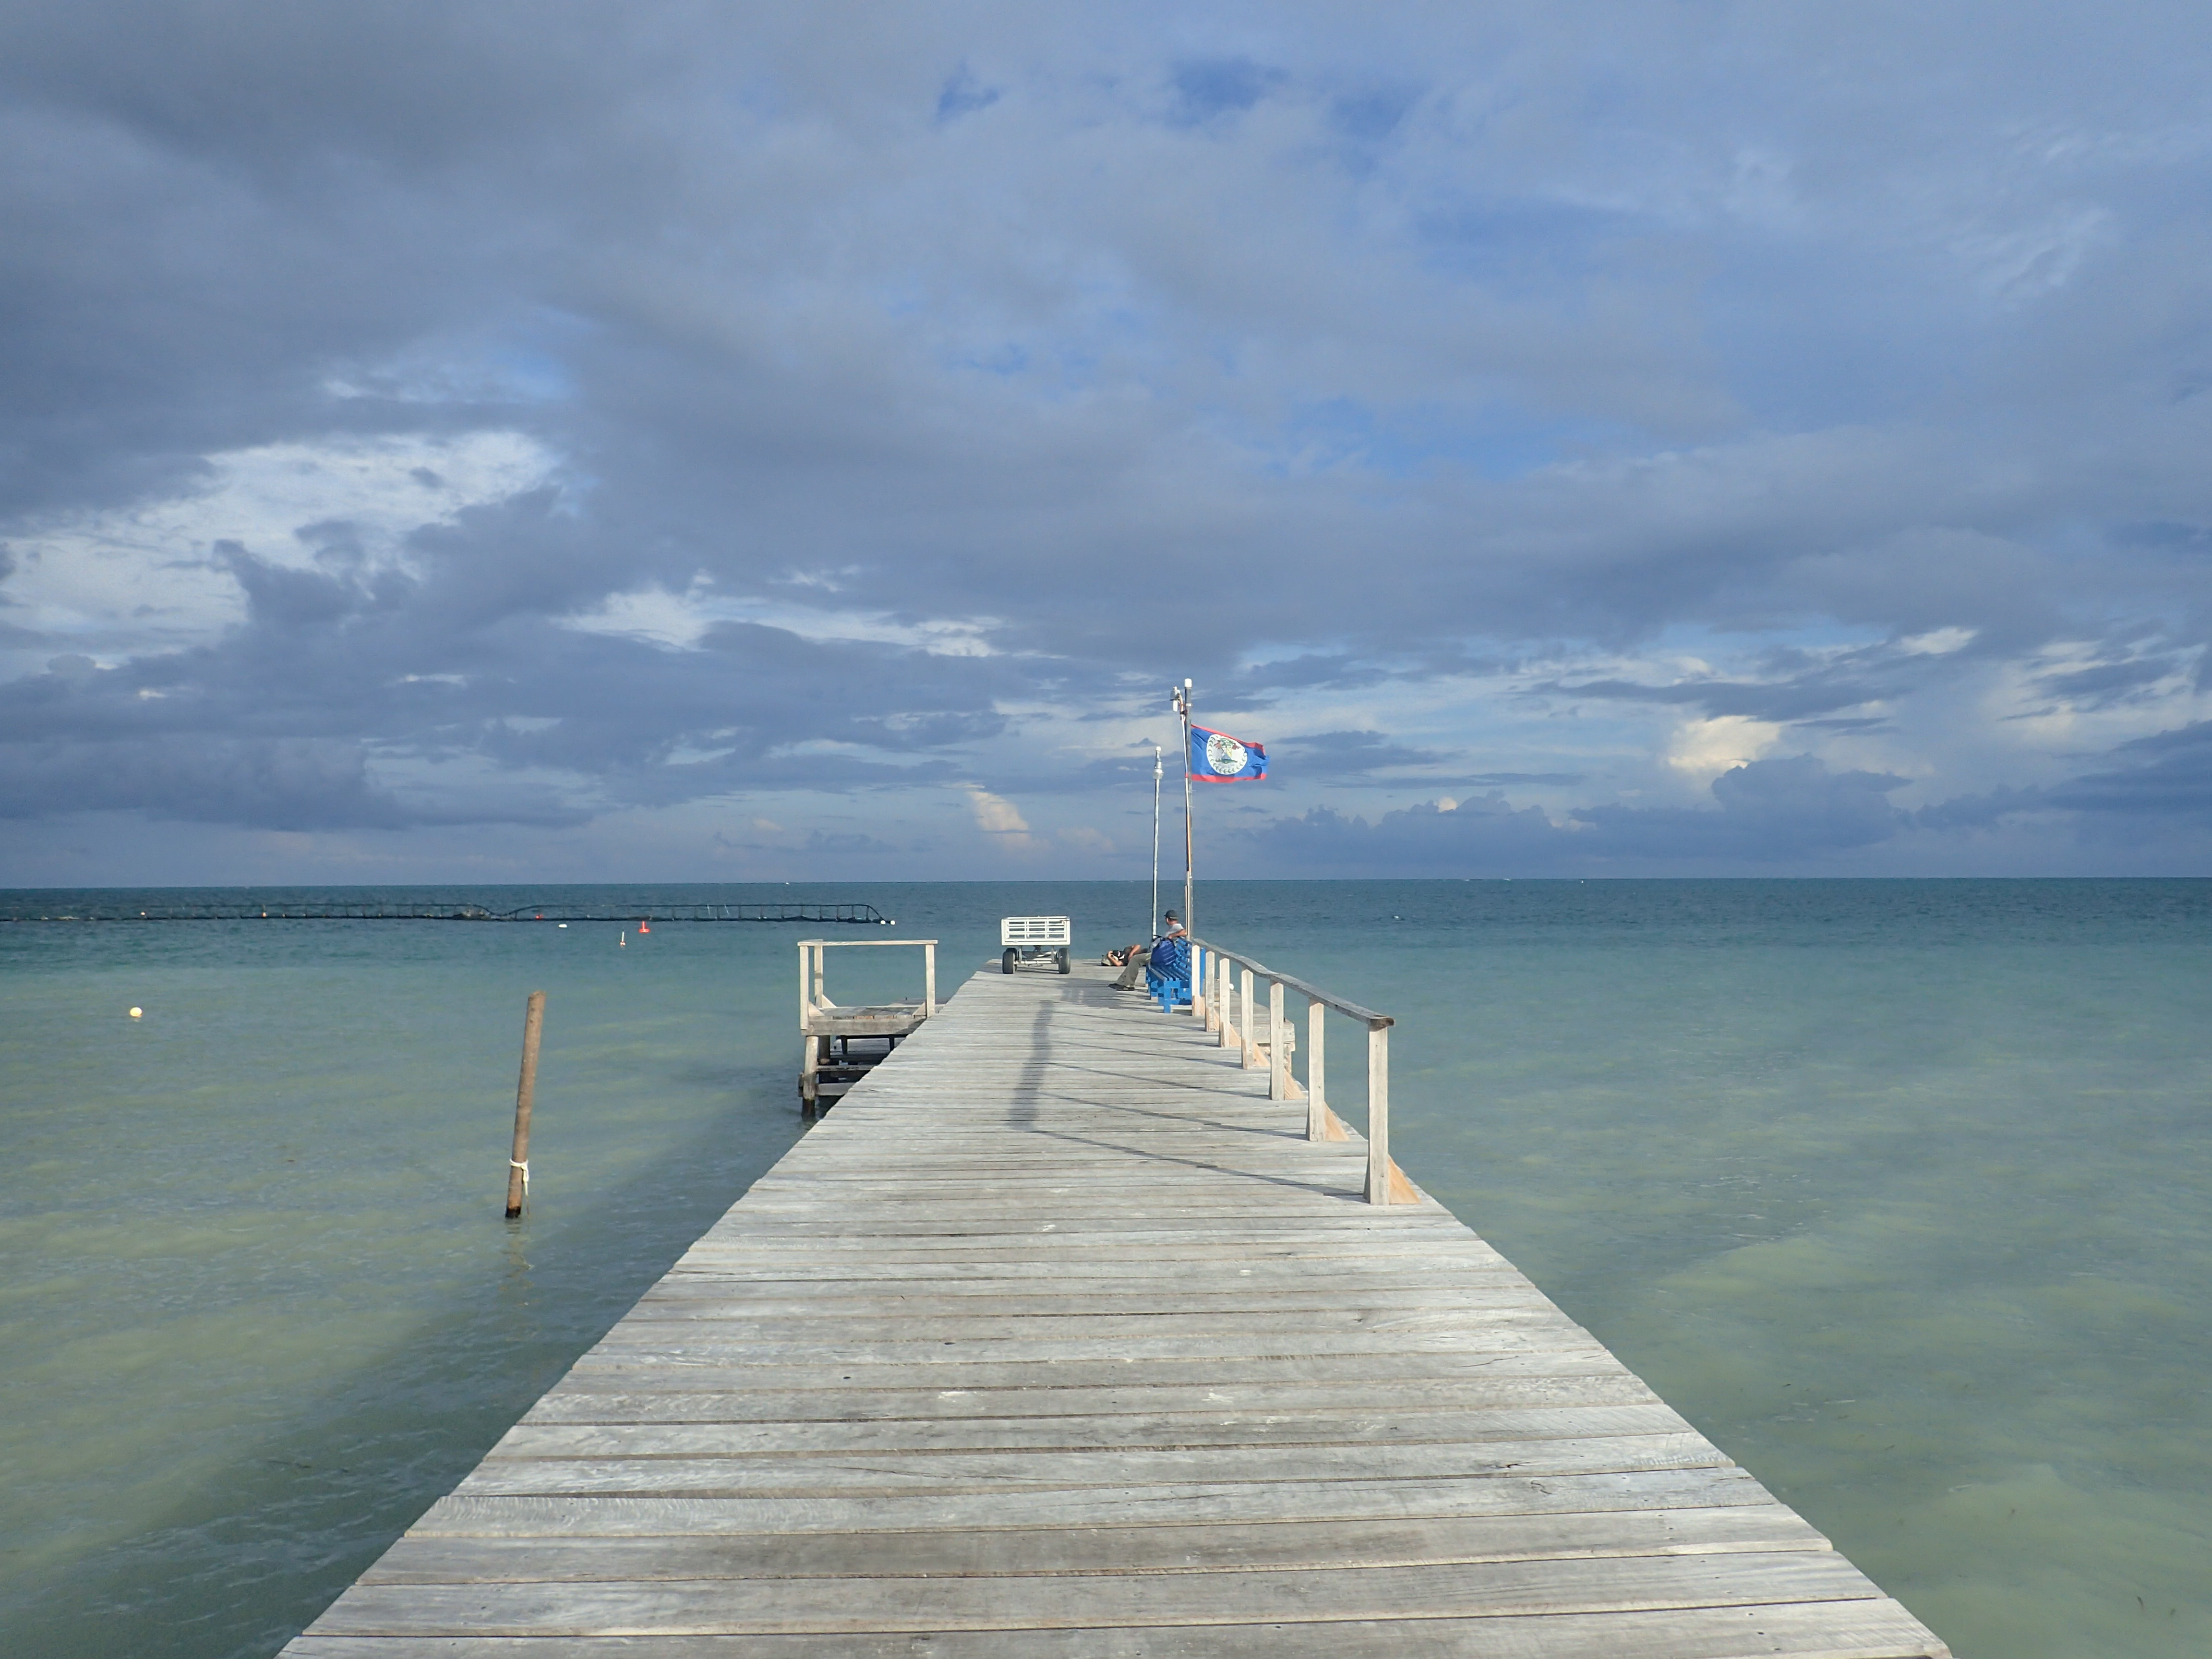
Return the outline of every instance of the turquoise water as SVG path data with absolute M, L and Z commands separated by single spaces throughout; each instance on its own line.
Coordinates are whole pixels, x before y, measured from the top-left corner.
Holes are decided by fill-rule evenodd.
M 1393 1047 L 1393 1149 L 1412 1173 L 1970 1659 L 2212 1652 L 2211 1139 L 2212 882 L 1217 884 L 1200 890 L 1200 931 L 1400 1017 Z M 666 923 L 622 945 L 612 925 L 249 922 L 0 927 L 0 1636 L 23 1654 L 267 1655 L 316 1614 L 802 1132 L 793 1094 L 796 927 Z M 993 954 L 1000 914 L 1066 910 L 1091 953 L 1140 931 L 1148 895 L 1133 884 L 568 890 L 575 899 L 866 899 L 943 946 L 944 986 Z M 500 1215 L 522 1001 L 532 988 L 550 993 L 527 1218 Z M 838 952 L 832 994 L 860 1000 L 919 985 L 908 951 Z M 1356 1121 L 1360 1066 L 1346 1027 L 1329 1092 Z

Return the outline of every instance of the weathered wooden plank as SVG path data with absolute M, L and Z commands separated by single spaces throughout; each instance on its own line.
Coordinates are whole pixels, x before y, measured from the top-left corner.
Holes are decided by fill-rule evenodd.
M 1150 1357 L 1115 1353 L 1079 1360 L 958 1357 L 923 1361 L 890 1357 L 825 1368 L 810 1358 L 796 1361 L 766 1358 L 736 1347 L 698 1354 L 651 1349 L 588 1352 L 579 1360 L 563 1384 L 622 1389 L 730 1387 L 787 1389 L 816 1383 L 827 1389 L 1025 1389 L 1041 1393 L 1065 1389 L 1108 1387 L 1308 1384 L 1387 1389 L 1410 1382 L 1443 1384 L 1455 1380 L 1516 1376 L 1607 1375 L 1620 1372 L 1619 1363 L 1593 1341 L 1584 1346 L 1504 1352 L 1452 1349 L 1382 1352 L 1362 1348 L 1335 1354 Z
M 758 1339 L 737 1331 L 719 1335 L 710 1329 L 678 1337 L 658 1328 L 618 1327 L 591 1351 L 595 1358 L 659 1357 L 669 1362 L 848 1364 L 1029 1361 L 1044 1364 L 1097 1359 L 1130 1364 L 1139 1359 L 1271 1358 L 1433 1352 L 1493 1354 L 1594 1349 L 1595 1341 L 1562 1316 L 1531 1313 L 1488 1316 L 1480 1327 L 1409 1317 L 1401 1324 L 1380 1321 L 1342 1330 L 1224 1329 L 1208 1326 L 1178 1334 L 1141 1329 L 1144 1321 L 1100 1322 L 1110 1329 L 1096 1334 L 933 1336 L 918 1328 L 902 1336 L 817 1341 Z
M 1534 1476 L 1725 1466 L 1729 1460 L 1700 1435 L 1654 1433 L 1562 1440 L 1515 1439 L 1348 1446 L 1217 1446 L 1190 1449 L 1149 1447 L 1088 1450 L 917 1452 L 894 1456 L 863 1450 L 802 1456 L 487 1458 L 456 1489 L 468 1494 L 799 1495 L 914 1491 L 1010 1490 L 1017 1485 L 1056 1487 L 1178 1484 L 1199 1480 L 1274 1484 L 1349 1480 L 1480 1479 L 1499 1475 Z
M 1245 1291 L 1186 1290 L 1146 1292 L 1107 1290 L 1109 1279 L 1083 1281 L 1045 1291 L 1013 1285 L 970 1285 L 960 1292 L 935 1295 L 879 1284 L 816 1285 L 817 1295 L 735 1295 L 726 1281 L 708 1287 L 663 1285 L 637 1305 L 635 1322 L 684 1324 L 706 1321 L 776 1322 L 825 1319 L 872 1321 L 913 1316 L 918 1308 L 941 1310 L 949 1319 L 1004 1321 L 1066 1316 L 1071 1304 L 1085 1308 L 1093 1317 L 1148 1317 L 1170 1314 L 1194 1319 L 1266 1310 L 1292 1322 L 1307 1316 L 1335 1319 L 1405 1312 L 1457 1312 L 1480 1316 L 1492 1310 L 1548 1310 L 1548 1304 L 1526 1283 L 1335 1291 L 1323 1282 L 1299 1289 L 1257 1288 Z
M 676 1263 L 647 1297 L 753 1297 L 820 1301 L 852 1297 L 1033 1297 L 1044 1291 L 1084 1297 L 1096 1291 L 1123 1297 L 1195 1294 L 1200 1297 L 1419 1297 L 1529 1283 L 1505 1265 L 1486 1260 L 1467 1265 L 1429 1265 L 1427 1260 L 1352 1261 L 1319 1275 L 1306 1259 L 1238 1263 L 1231 1261 L 1084 1261 L 1080 1255 L 1042 1261 L 1032 1255 L 992 1261 L 955 1261 L 951 1263 L 757 1263 L 751 1267 Z
M 1058 1309 L 1010 1312 L 961 1306 L 940 1312 L 908 1305 L 873 1311 L 841 1310 L 840 1322 L 854 1340 L 948 1341 L 967 1338 L 1049 1341 L 1133 1339 L 1157 1341 L 1250 1336 L 1276 1343 L 1332 1334 L 1481 1335 L 1495 1330 L 1575 1329 L 1544 1299 L 1532 1296 L 1502 1297 L 1464 1305 L 1185 1310 L 1169 1306 L 1133 1312 L 1109 1308 L 1092 1312 Z M 769 1344 L 803 1339 L 820 1329 L 821 1318 L 750 1311 L 741 1303 L 660 1303 L 623 1322 L 623 1338 L 647 1342 L 728 1340 Z
M 1613 1368 L 1594 1373 L 1586 1369 L 1553 1375 L 1472 1376 L 1442 1382 L 1394 1378 L 1378 1399 L 1375 1379 L 1352 1379 L 1332 1384 L 1292 1383 L 1024 1388 L 747 1389 L 738 1374 L 720 1389 L 701 1388 L 687 1376 L 659 1390 L 641 1388 L 627 1376 L 573 1376 L 537 1401 L 524 1420 L 538 1423 L 872 1421 L 1166 1414 L 1212 1410 L 1275 1412 L 1383 1410 L 1402 1413 L 1653 1403 L 1658 1399 L 1638 1378 Z
M 977 1234 L 923 1238 L 806 1236 L 796 1249 L 771 1256 L 755 1241 L 742 1247 L 742 1262 L 757 1267 L 779 1259 L 794 1272 L 811 1261 L 827 1270 L 845 1271 L 854 1262 L 890 1271 L 916 1262 L 1033 1262 L 1046 1269 L 1071 1264 L 1095 1268 L 1105 1262 L 1180 1262 L 1234 1266 L 1297 1261 L 1355 1266 L 1396 1261 L 1435 1267 L 1487 1260 L 1478 1252 L 1462 1252 L 1450 1238 L 1291 1231 L 1255 1238 L 1200 1230 L 1115 1237 L 1103 1248 L 1097 1238 L 1042 1228 L 1025 1235 Z M 707 1266 L 715 1258 L 704 1251 L 684 1259 L 691 1267 Z
M 872 1364 L 847 1364 L 830 1372 L 810 1364 L 782 1363 L 740 1352 L 696 1356 L 652 1350 L 586 1353 L 560 1387 L 623 1389 L 788 1389 L 810 1384 L 856 1391 L 1016 1389 L 1041 1394 L 1075 1389 L 1166 1387 L 1349 1387 L 1384 1389 L 1526 1376 L 1625 1375 L 1617 1361 L 1594 1342 L 1585 1346 L 1504 1352 L 1453 1350 L 1326 1354 L 1213 1356 L 1152 1358 L 1121 1354 L 1080 1361 L 1057 1358 L 1043 1361 L 970 1357 L 953 1364 L 892 1359 Z
M 1110 1250 L 1177 1246 L 1211 1255 L 1235 1246 L 1257 1251 L 1275 1248 L 1399 1249 L 1425 1246 L 1447 1260 L 1486 1259 L 1483 1251 L 1467 1249 L 1448 1217 L 1427 1206 L 1393 1206 L 1389 1222 L 1370 1213 L 1356 1194 L 1339 1187 L 1248 1206 L 1186 1203 L 1171 1195 L 1119 1205 L 1090 1200 L 1055 1212 L 1048 1201 L 997 1202 L 957 1197 L 939 1206 L 917 1205 L 877 1207 L 863 1195 L 739 1216 L 743 1230 L 704 1239 L 696 1261 L 713 1261 L 735 1247 L 757 1249 L 762 1240 L 787 1239 L 809 1255 L 814 1245 L 850 1255 L 871 1251 L 939 1248 L 939 1239 L 964 1240 L 968 1249 L 1018 1247 L 1056 1234 L 1060 1247 Z M 960 1231 L 963 1207 L 969 1225 Z M 849 1224 L 836 1224 L 841 1210 Z
M 326 1632 L 442 1636 L 778 1634 L 896 1631 L 1007 1630 L 1552 1614 L 1869 1599 L 1877 1593 L 1848 1563 L 1830 1553 L 1797 1551 L 1725 1555 L 1659 1555 L 1326 1570 L 1177 1573 L 684 1580 L 679 1581 L 362 1584 L 322 1623 Z
M 1109 1561 L 1116 1571 L 1205 1572 L 1231 1568 L 1285 1570 L 1547 1559 L 1581 1557 L 1827 1550 L 1827 1541 L 1785 1507 L 1771 1504 L 1549 1515 L 1020 1530 L 960 1528 L 808 1534 L 773 1533 L 574 1538 L 409 1536 L 394 1546 L 362 1581 L 385 1583 L 631 1581 L 789 1577 L 997 1575 L 1091 1572 Z
M 1259 1624 L 932 1633 L 925 1645 L 910 1633 L 844 1632 L 832 1635 L 670 1637 L 654 1641 L 653 1659 L 1278 1659 L 1284 1654 L 1326 1654 L 1329 1659 L 1942 1659 L 1947 1651 L 1893 1600 L 1875 1600 L 1734 1608 L 1699 1607 L 1636 1613 L 1304 1623 L 1279 1620 Z M 638 1646 L 628 1638 L 518 1638 L 471 1637 L 445 1638 L 324 1638 L 312 1632 L 286 1650 L 303 1659 L 637 1659 Z
M 1245 1483 L 1195 1480 L 1139 1486 L 1010 1488 L 1005 1491 L 758 1498 L 458 1493 L 435 1504 L 410 1532 L 414 1536 L 612 1536 L 765 1531 L 848 1533 L 886 1530 L 1132 1528 L 1156 1524 L 1212 1524 L 1518 1516 L 1776 1504 L 1771 1494 L 1741 1468 L 1713 1468 L 1466 1479 Z
M 1379 1413 L 1357 1409 L 1303 1412 L 1195 1410 L 1171 1416 L 1151 1414 L 824 1421 L 562 1425 L 526 1420 L 501 1437 L 487 1458 L 718 1457 L 752 1454 L 844 1451 L 873 1455 L 926 1450 L 1097 1449 L 1112 1448 L 1366 1444 L 1381 1441 L 1443 1443 L 1687 1433 L 1689 1426 L 1670 1408 L 1656 1402 L 1626 1406 L 1500 1407 L 1485 1412 Z

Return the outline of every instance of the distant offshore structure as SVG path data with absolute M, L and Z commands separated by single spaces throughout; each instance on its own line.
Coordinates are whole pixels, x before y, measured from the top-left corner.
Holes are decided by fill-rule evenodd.
M 630 922 L 693 921 L 799 922 L 895 927 L 896 923 L 868 903 L 583 905 L 552 902 L 498 909 L 465 901 L 438 900 L 384 902 L 337 901 L 323 902 L 234 898 L 210 902 L 140 905 L 120 900 L 44 908 L 0 907 L 0 921 L 27 923 L 217 921 L 449 921 L 509 922 Z

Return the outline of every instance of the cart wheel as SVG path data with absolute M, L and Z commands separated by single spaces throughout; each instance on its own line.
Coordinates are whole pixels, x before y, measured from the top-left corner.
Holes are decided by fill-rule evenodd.
M 1002 969 L 1005 975 L 1015 974 L 1018 951 L 1013 948 L 1008 948 L 1004 951 L 1002 958 Z
M 1070 974 L 1071 970 L 1070 953 L 1066 948 L 1061 948 L 1056 951 L 1057 971 L 1063 975 Z

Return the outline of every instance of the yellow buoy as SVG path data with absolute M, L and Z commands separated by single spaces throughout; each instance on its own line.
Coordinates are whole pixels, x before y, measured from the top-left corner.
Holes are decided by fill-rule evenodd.
M 134 1006 L 128 1010 L 129 1017 L 133 1019 L 137 1019 L 143 1018 L 143 1008 Z

